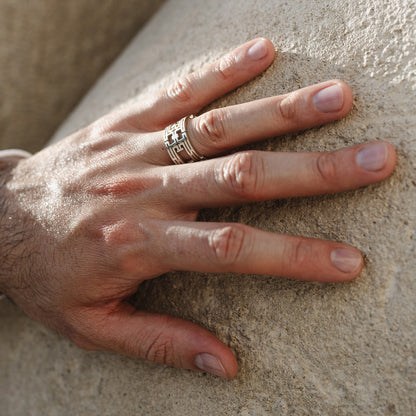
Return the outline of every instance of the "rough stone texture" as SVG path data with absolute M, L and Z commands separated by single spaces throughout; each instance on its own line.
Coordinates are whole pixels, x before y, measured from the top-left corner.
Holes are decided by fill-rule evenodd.
M 39 0 L 33 1 L 0 0 L 0 148 L 20 147 L 30 151 L 40 150 L 80 99 L 157 8 L 164 0 Z
M 0 401 L 3 414 L 10 415 L 332 415 L 414 415 L 416 407 L 416 330 L 415 326 L 416 306 L 416 162 L 415 117 L 416 67 L 416 3 L 412 1 L 355 0 L 351 1 L 313 2 L 306 0 L 229 0 L 172 0 L 167 2 L 149 26 L 140 33 L 57 133 L 56 138 L 62 137 L 117 106 L 164 86 L 177 77 L 197 68 L 246 40 L 261 35 L 271 37 L 280 53 L 272 67 L 257 79 L 217 102 L 221 106 L 284 92 L 335 77 L 342 78 L 351 85 L 355 95 L 354 110 L 344 120 L 305 132 L 267 141 L 252 148 L 273 150 L 324 150 L 380 139 L 390 140 L 396 147 L 400 158 L 395 174 L 383 183 L 340 195 L 266 202 L 228 209 L 203 211 L 202 220 L 239 221 L 268 230 L 339 240 L 355 245 L 366 254 L 366 268 L 355 282 L 337 285 L 312 284 L 269 277 L 175 273 L 148 283 L 138 295 L 138 304 L 150 310 L 166 312 L 195 321 L 212 330 L 236 352 L 242 369 L 235 380 L 226 381 L 207 375 L 163 367 L 111 354 L 82 352 L 65 340 L 29 320 L 7 302 L 0 305 L 1 359 L 1 380 Z

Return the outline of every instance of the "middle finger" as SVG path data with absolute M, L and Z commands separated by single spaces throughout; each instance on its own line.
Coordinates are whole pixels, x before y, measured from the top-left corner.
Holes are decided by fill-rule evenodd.
M 350 87 L 341 80 L 334 80 L 304 88 L 286 95 L 267 98 L 233 106 L 213 110 L 187 122 L 187 128 L 188 134 L 193 146 L 198 153 L 206 157 L 221 154 L 236 147 L 264 139 L 314 127 L 343 117 L 351 108 L 353 99 Z

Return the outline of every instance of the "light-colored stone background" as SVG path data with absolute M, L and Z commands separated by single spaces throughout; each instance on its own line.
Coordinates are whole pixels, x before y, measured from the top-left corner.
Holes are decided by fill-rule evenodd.
M 0 148 L 19 147 L 32 152 L 41 149 L 64 119 L 95 81 L 164 0 L 0 0 Z
M 383 183 L 340 195 L 267 202 L 201 213 L 202 220 L 239 221 L 268 230 L 339 240 L 358 246 L 366 256 L 366 268 L 355 282 L 337 285 L 312 284 L 269 277 L 175 273 L 147 283 L 137 297 L 141 307 L 190 319 L 212 330 L 237 353 L 241 369 L 235 380 L 227 381 L 208 375 L 164 367 L 111 354 L 83 352 L 50 331 L 29 320 L 6 301 L 0 304 L 1 410 L 4 415 L 182 415 L 397 415 L 414 416 L 416 407 L 416 110 L 416 2 L 403 0 L 340 0 L 313 2 L 306 0 L 169 0 L 153 20 L 134 40 L 57 133 L 56 138 L 62 137 L 117 106 L 166 85 L 174 79 L 218 57 L 233 47 L 255 36 L 266 36 L 274 41 L 280 54 L 270 69 L 257 79 L 217 102 L 218 107 L 293 90 L 303 86 L 337 77 L 349 82 L 355 94 L 354 110 L 344 120 L 306 132 L 268 141 L 251 147 L 272 150 L 324 150 L 380 139 L 388 140 L 396 146 L 399 158 L 396 173 Z

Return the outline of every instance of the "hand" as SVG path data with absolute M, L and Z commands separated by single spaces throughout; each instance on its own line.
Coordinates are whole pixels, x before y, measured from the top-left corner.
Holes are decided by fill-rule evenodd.
M 338 282 L 354 279 L 360 272 L 363 264 L 361 255 L 356 249 L 340 243 L 263 232 L 241 224 L 195 222 L 199 209 L 270 199 L 338 192 L 359 187 L 385 179 L 394 170 L 395 154 L 391 144 L 380 142 L 323 153 L 274 153 L 246 151 L 223 157 L 215 157 L 240 145 L 333 121 L 345 115 L 352 106 L 352 92 L 344 82 L 335 80 L 302 89 L 293 93 L 211 111 L 187 122 L 187 128 L 192 144 L 199 153 L 212 159 L 191 164 L 173 165 L 163 144 L 163 128 L 187 115 L 198 112 L 207 104 L 262 72 L 273 61 L 274 49 L 270 41 L 259 39 L 244 44 L 226 56 L 135 106 L 109 114 L 77 133 L 12 166 L 2 191 L 4 209 L 1 221 L 3 269 L 0 286 L 28 315 L 62 334 L 82 348 L 90 350 L 109 350 L 177 367 L 210 372 L 228 378 L 234 377 L 238 369 L 235 357 L 226 346 L 207 330 L 185 320 L 135 310 L 125 299 L 134 293 L 142 282 L 173 270 L 250 273 L 292 277 L 297 279 Z

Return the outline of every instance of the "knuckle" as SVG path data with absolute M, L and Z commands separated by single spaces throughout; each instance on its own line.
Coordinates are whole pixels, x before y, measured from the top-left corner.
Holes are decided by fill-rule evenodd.
M 255 200 L 260 198 L 259 191 L 264 178 L 264 169 L 263 160 L 257 152 L 240 152 L 242 153 L 237 153 L 226 159 L 221 168 L 221 182 L 225 184 L 228 190 L 231 190 L 237 197 L 249 200 Z
M 146 253 L 149 240 L 149 234 L 144 226 L 139 226 L 128 220 L 122 220 L 105 226 L 102 230 L 103 239 L 106 250 L 112 259 L 116 268 L 130 275 L 134 275 L 145 269 L 146 259 L 145 253 Z
M 197 118 L 195 127 L 198 135 L 201 139 L 201 143 L 207 146 L 207 143 L 210 148 L 214 147 L 215 150 L 223 150 L 224 146 L 224 143 L 227 120 L 228 116 L 225 110 L 219 109 L 217 110 L 213 110 L 206 113 Z
M 220 264 L 227 265 L 235 263 L 241 256 L 241 254 L 246 244 L 248 233 L 248 227 L 236 224 L 235 225 L 229 226 L 213 231 L 210 237 L 209 245 L 216 259 Z
M 291 93 L 281 100 L 276 107 L 277 111 L 277 116 L 276 120 L 284 120 L 290 122 L 296 122 L 299 117 L 299 95 L 295 93 Z
M 300 266 L 306 262 L 309 257 L 311 253 L 311 247 L 310 243 L 305 240 L 301 238 L 292 244 L 288 244 L 287 250 L 285 258 L 291 268 Z
M 135 175 L 115 175 L 115 176 L 107 178 L 99 182 L 89 185 L 90 192 L 98 196 L 111 197 L 115 197 L 119 198 L 129 196 L 133 194 L 138 194 L 144 192 L 148 189 L 148 185 L 144 179 L 140 178 Z
M 237 57 L 232 53 L 225 56 L 218 60 L 218 62 L 214 65 L 213 70 L 213 72 L 217 75 L 223 80 L 227 80 L 231 78 L 232 78 L 235 73 L 234 69 L 237 59 Z
M 156 340 L 146 352 L 146 359 L 153 362 L 170 366 L 174 366 L 173 351 L 173 345 L 171 340 L 167 339 L 161 340 Z
M 94 122 L 85 129 L 87 129 L 88 137 L 94 140 L 100 140 L 104 136 L 109 133 L 111 133 L 115 131 L 118 123 L 113 119 L 115 118 L 108 115 L 103 117 L 102 117 Z M 83 143 L 85 143 L 85 139 L 80 145 L 82 146 Z
M 336 156 L 334 152 L 321 152 L 316 159 L 316 169 L 317 175 L 322 182 L 328 183 L 332 183 L 336 180 L 337 174 L 337 163 Z
M 144 228 L 139 226 L 132 221 L 127 219 L 121 219 L 117 221 L 111 221 L 107 224 L 103 225 L 101 230 L 103 239 L 107 247 L 113 249 L 128 244 L 146 240 L 146 232 Z
M 173 339 L 168 335 L 161 332 L 153 334 L 151 339 L 146 342 L 143 352 L 143 357 L 147 360 L 153 362 L 170 366 L 174 366 L 175 362 L 174 345 Z
M 152 236 L 151 229 L 146 222 L 138 224 L 137 221 L 129 216 L 124 218 L 114 218 L 120 215 L 112 210 L 106 210 L 104 214 L 94 215 L 94 213 L 85 216 L 76 226 L 73 230 L 74 234 L 79 238 L 88 241 L 88 245 L 82 254 L 83 266 L 91 270 L 99 270 L 106 273 L 110 271 L 132 275 L 140 275 L 140 273 L 144 273 L 152 267 L 149 257 L 149 249 Z M 96 289 L 105 291 L 107 287 L 103 285 Z
M 169 98 L 174 101 L 183 104 L 192 101 L 193 95 L 192 81 L 189 75 L 175 81 L 167 88 L 166 93 Z

